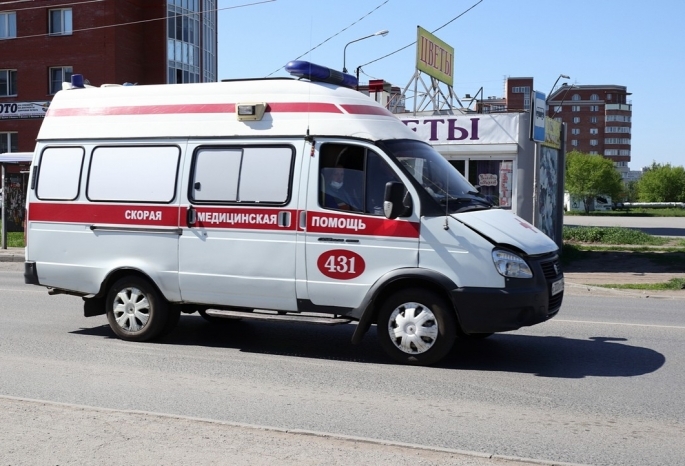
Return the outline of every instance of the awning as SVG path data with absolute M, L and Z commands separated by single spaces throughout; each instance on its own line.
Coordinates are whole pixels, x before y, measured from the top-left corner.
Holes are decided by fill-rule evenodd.
M 31 164 L 33 157 L 33 152 L 11 152 L 9 153 L 4 153 L 0 154 L 0 164 L 10 163 L 14 164 L 19 163 L 26 163 Z

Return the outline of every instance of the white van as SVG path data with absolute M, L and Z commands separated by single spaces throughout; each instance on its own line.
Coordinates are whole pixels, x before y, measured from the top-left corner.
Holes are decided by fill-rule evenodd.
M 358 321 L 352 340 L 357 343 L 374 322 L 383 348 L 398 362 L 430 365 L 448 353 L 456 337 L 481 337 L 542 322 L 556 315 L 561 305 L 564 285 L 556 244 L 539 230 L 510 212 L 493 207 L 446 160 L 385 109 L 357 91 L 309 74 L 326 69 L 302 62 L 290 62 L 289 70 L 304 79 L 283 78 L 175 85 L 85 87 L 57 92 L 38 135 L 28 195 L 25 282 L 50 288 L 49 292 L 83 296 L 85 316 L 106 314 L 113 331 L 123 340 L 142 341 L 162 336 L 174 328 L 181 313 L 198 312 L 209 321 L 230 317 L 288 319 L 333 323 Z M 339 82 L 338 72 L 327 80 Z

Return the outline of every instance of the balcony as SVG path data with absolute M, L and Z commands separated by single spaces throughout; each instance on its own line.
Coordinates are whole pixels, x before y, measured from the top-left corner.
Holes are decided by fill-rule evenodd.
M 632 104 L 606 104 L 605 107 L 605 111 L 624 111 L 631 112 L 632 110 Z

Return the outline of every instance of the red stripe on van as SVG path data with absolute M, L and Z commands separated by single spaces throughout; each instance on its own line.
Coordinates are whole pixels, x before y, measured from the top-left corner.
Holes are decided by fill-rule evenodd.
M 235 104 L 180 104 L 178 105 L 160 105 L 138 106 L 107 107 L 87 108 L 73 108 L 49 109 L 46 116 L 48 117 L 67 116 L 106 116 L 129 115 L 173 114 L 193 113 L 197 114 L 218 113 L 235 113 Z
M 381 107 L 367 105 L 363 105 L 341 104 L 340 106 L 346 111 L 350 114 L 354 114 L 375 115 L 397 117 L 386 109 Z
M 420 226 L 418 223 L 410 222 L 402 220 L 390 220 L 383 217 L 352 215 L 342 215 L 325 212 L 307 212 L 307 231 L 313 233 L 327 233 L 351 235 L 415 238 L 419 238 Z
M 73 108 L 49 109 L 46 116 L 51 117 L 86 116 L 110 116 L 133 115 L 178 114 L 201 114 L 224 113 L 235 113 L 235 103 L 221 103 L 219 104 L 190 104 L 134 106 L 83 108 Z M 283 103 L 271 103 L 267 105 L 266 112 L 281 113 L 343 113 L 336 104 L 316 102 L 285 102 Z
M 117 225 L 133 225 L 171 227 L 177 227 L 179 220 L 179 206 L 144 205 L 128 204 L 101 204 L 32 202 L 28 208 L 29 221 Z

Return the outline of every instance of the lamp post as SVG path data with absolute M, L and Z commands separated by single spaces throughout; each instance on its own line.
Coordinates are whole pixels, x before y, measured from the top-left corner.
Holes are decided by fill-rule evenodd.
M 554 90 L 559 80 L 563 78 L 566 79 L 570 79 L 570 77 L 568 75 L 560 74 L 558 78 L 556 80 L 550 91 L 547 96 L 547 100 L 549 100 L 549 98 Z
M 352 43 L 376 36 L 385 36 L 390 32 L 387 30 L 382 30 L 373 34 L 354 40 L 347 43 L 344 48 L 343 69 L 343 73 L 347 73 L 346 64 L 346 47 Z

